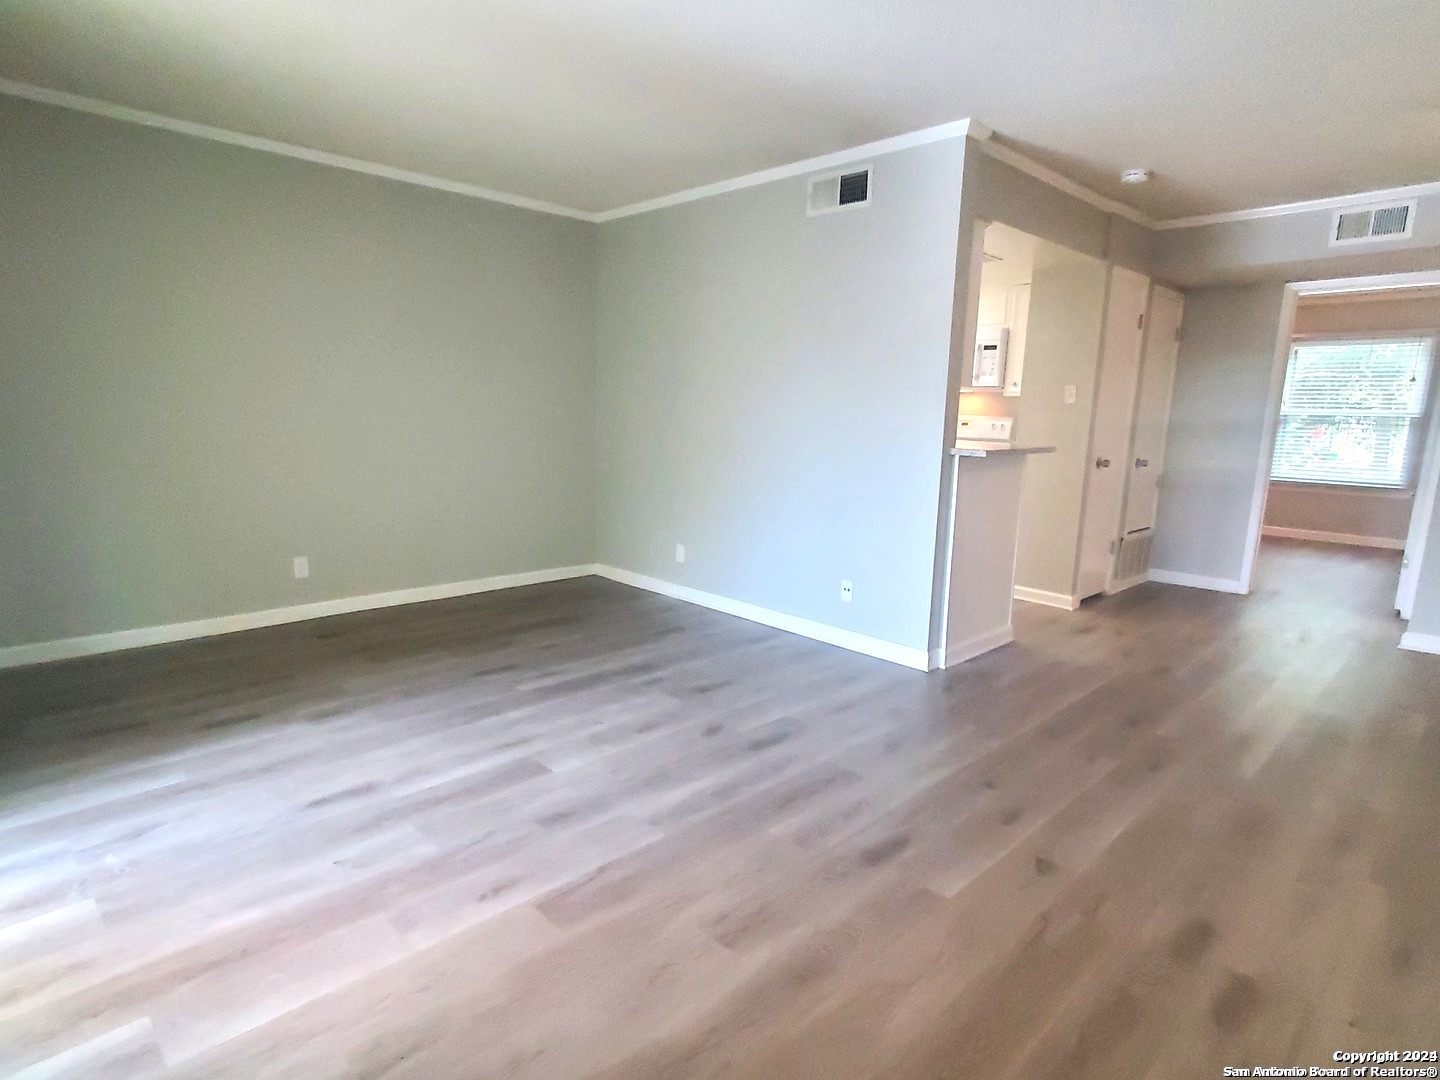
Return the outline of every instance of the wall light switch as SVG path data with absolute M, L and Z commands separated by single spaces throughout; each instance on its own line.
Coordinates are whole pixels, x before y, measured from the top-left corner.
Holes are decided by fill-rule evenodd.
M 1068 405 L 1076 404 L 1078 397 L 1078 389 L 1076 385 L 1072 384 L 1067 384 L 1064 388 L 1064 403 Z
M 295 579 L 304 579 L 309 577 L 309 566 L 308 557 L 304 556 L 296 556 L 293 560 L 293 571 Z
M 675 561 L 678 563 L 684 563 L 686 560 L 686 556 L 685 545 L 676 543 L 675 548 Z

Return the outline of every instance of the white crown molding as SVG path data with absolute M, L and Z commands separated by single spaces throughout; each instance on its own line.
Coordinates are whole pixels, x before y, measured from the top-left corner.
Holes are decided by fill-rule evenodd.
M 493 202 L 528 210 L 590 222 L 596 221 L 596 214 L 535 199 L 270 139 L 188 121 L 66 92 L 0 78 L 0 94 L 6 95 L 241 147 Z
M 1440 285 L 1418 285 L 1400 286 L 1315 294 L 1303 293 L 1305 308 L 1335 305 L 1351 305 L 1359 303 L 1390 303 L 1400 301 L 1424 301 L 1440 299 Z M 1409 332 L 1420 332 L 1418 328 Z
M 843 165 L 857 160 L 950 139 L 970 137 L 980 140 L 988 139 L 992 132 L 988 127 L 970 119 L 963 119 L 755 172 L 598 213 L 593 217 L 602 223 L 632 216 Z
M 1164 231 L 1340 208 L 1360 204 L 1440 194 L 1440 181 L 1235 211 L 1157 221 L 1123 202 L 1108 198 L 1012 148 L 992 140 L 993 129 L 971 117 L 600 212 L 585 211 L 537 199 L 191 121 L 0 77 L 0 95 L 10 96 L 300 160 L 589 223 L 603 223 L 852 162 L 859 159 L 953 138 L 969 137 L 994 158 L 1107 213 L 1115 214 L 1145 228 Z
M 1158 222 L 1128 205 L 1104 196 L 1010 147 L 992 140 L 987 140 L 980 143 L 981 148 L 992 157 L 1103 211 L 1119 216 L 1145 228 L 1152 229 L 1158 227 Z
M 189 622 L 139 628 L 0 648 L 0 669 L 211 636 L 355 612 L 450 598 L 596 574 L 598 568 L 588 564 L 548 569 L 322 601 L 289 607 L 215 617 Z
M 1339 296 L 1372 292 L 1424 289 L 1440 285 L 1440 270 L 1421 271 L 1332 279 L 1321 279 L 1288 283 L 1290 287 L 1299 297 L 1324 296 Z
M 989 155 L 1045 183 L 1100 209 L 1124 218 L 1149 229 L 1163 231 L 1346 208 L 1354 206 L 1440 195 L 1440 181 L 1219 213 L 1160 220 L 1154 219 L 1128 205 L 1102 195 L 1008 146 L 978 135 L 980 146 Z
M 931 655 L 926 649 L 910 647 L 808 619 L 776 611 L 719 595 L 606 565 L 599 565 L 594 570 L 598 575 L 620 583 L 700 606 L 845 649 L 923 671 L 931 668 Z
M 1440 180 L 1420 184 L 1274 205 L 1244 210 L 1170 219 L 1156 222 L 1154 228 L 1161 230 L 1188 228 L 1312 212 L 1347 208 L 1352 206 L 1440 194 Z

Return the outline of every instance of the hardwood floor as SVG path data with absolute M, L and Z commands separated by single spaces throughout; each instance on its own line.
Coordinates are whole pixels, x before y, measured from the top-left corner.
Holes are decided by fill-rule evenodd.
M 1440 1030 L 1440 660 L 1396 650 L 1395 554 L 1279 542 L 1268 546 L 1250 599 L 1149 584 L 1069 614 L 1018 604 L 1019 642 L 948 673 L 920 674 L 593 578 L 0 673 L 0 1074 L 22 1077 L 545 1078 L 1177 1078 L 1221 1076 L 1223 1065 L 1329 1065 L 1336 1049 L 1435 1048 Z

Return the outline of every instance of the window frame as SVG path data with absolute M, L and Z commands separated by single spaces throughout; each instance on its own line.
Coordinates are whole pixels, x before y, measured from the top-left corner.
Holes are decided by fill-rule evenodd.
M 1428 366 L 1425 404 L 1421 413 L 1413 418 L 1406 454 L 1405 473 L 1401 483 L 1397 485 L 1320 480 L 1304 480 L 1274 477 L 1274 445 L 1268 469 L 1269 483 L 1298 488 L 1323 488 L 1352 494 L 1370 492 L 1380 495 L 1413 495 L 1417 488 L 1421 463 L 1425 449 L 1425 442 L 1437 404 L 1436 395 L 1440 385 L 1440 357 L 1436 354 L 1440 345 L 1440 331 L 1435 328 L 1401 330 L 1293 333 L 1284 364 L 1276 426 L 1276 447 L 1284 417 L 1284 391 L 1289 379 L 1294 350 L 1297 345 L 1353 342 L 1424 341 L 1428 344 Z

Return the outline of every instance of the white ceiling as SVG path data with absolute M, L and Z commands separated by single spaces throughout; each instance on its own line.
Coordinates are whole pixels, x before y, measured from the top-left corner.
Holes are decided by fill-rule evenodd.
M 1440 180 L 1440 4 L 1433 0 L 1204 0 L 891 0 L 606 0 L 107 0 L 103 3 L 9 0 L 0 5 L 0 76 L 588 211 L 604 210 L 967 116 L 993 126 L 998 138 L 1085 184 L 1160 220 Z M 1116 174 L 1131 165 L 1155 170 L 1145 189 L 1123 188 Z

